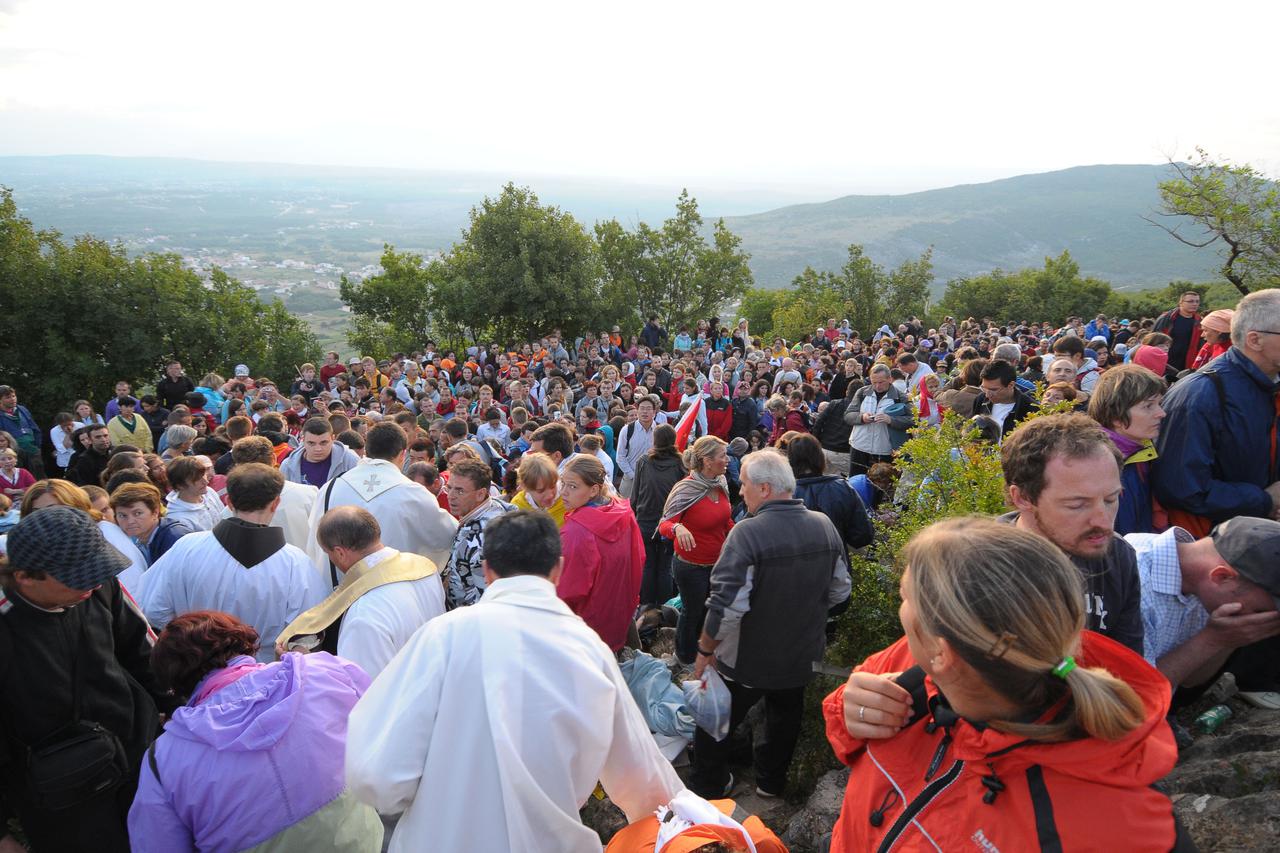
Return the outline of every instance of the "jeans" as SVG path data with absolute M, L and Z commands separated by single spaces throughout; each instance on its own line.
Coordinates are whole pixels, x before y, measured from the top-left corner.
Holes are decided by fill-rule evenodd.
M 804 708 L 805 687 L 771 690 L 747 687 L 725 677 L 732 699 L 729 736 L 719 742 L 700 728 L 694 733 L 693 770 L 689 787 L 697 794 L 707 799 L 723 799 L 729 775 L 727 767 L 733 733 L 753 706 L 763 698 L 765 704 L 764 731 L 754 733 L 753 760 L 757 786 L 772 794 L 782 794 L 801 727 Z
M 870 454 L 857 450 L 851 450 L 849 458 L 849 476 L 855 476 L 859 474 L 866 474 L 871 466 L 879 462 L 892 462 L 892 454 L 884 455 Z
M 640 591 L 640 602 L 642 609 L 662 606 L 672 598 L 674 585 L 672 574 L 673 541 L 656 534 L 657 523 L 640 525 L 645 548 L 645 560 Z
M 676 628 L 676 655 L 679 661 L 687 665 L 695 661 L 697 648 L 706 614 L 706 603 L 710 590 L 710 576 L 711 566 L 691 564 L 676 556 L 671 560 L 676 584 L 682 599 L 682 608 Z

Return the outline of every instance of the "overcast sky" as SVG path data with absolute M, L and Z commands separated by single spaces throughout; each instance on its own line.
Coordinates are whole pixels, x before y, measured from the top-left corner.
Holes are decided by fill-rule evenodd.
M 517 177 L 550 174 L 724 186 L 772 186 L 849 192 L 906 191 L 1094 163 L 1156 163 L 1199 147 L 1276 172 L 1280 164 L 1280 103 L 1269 39 L 1280 27 L 1280 3 L 977 3 L 632 2 L 406 3 L 264 0 L 210 3 L 79 0 L 0 0 L 0 154 L 103 154 L 486 171 Z

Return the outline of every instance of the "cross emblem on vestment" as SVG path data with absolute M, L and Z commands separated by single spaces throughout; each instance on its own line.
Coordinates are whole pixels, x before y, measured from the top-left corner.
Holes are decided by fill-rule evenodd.
M 370 490 L 380 484 L 380 481 L 377 474 L 372 474 L 369 478 L 364 481 L 363 486 L 366 490 Z

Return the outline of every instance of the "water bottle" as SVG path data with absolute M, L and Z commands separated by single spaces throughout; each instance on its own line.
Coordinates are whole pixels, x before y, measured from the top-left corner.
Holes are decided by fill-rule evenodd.
M 1232 710 L 1226 705 L 1216 705 L 1197 717 L 1194 722 L 1194 726 L 1204 734 L 1211 734 L 1216 730 L 1228 719 L 1232 716 Z

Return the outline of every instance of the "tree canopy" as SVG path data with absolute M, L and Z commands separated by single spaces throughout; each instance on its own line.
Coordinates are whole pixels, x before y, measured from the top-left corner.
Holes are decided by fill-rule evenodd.
M 215 268 L 207 284 L 175 254 L 150 254 L 130 259 L 123 247 L 84 235 L 69 242 L 56 231 L 36 230 L 28 219 L 19 215 L 11 190 L 0 188 L 0 337 L 0 375 L 19 388 L 20 398 L 44 421 L 79 398 L 99 399 L 122 378 L 135 384 L 155 382 L 169 359 L 178 358 L 193 372 L 217 371 L 227 376 L 236 363 L 247 363 L 255 373 L 287 384 L 295 375 L 295 366 L 318 358 L 319 346 L 313 333 L 278 301 L 262 302 L 256 292 Z
M 1222 259 L 1221 274 L 1244 295 L 1254 289 L 1280 286 L 1280 186 L 1252 167 L 1216 160 L 1202 149 L 1197 149 L 1197 159 L 1191 163 L 1171 163 L 1179 177 L 1160 183 L 1161 206 L 1155 218 L 1147 218 L 1182 243 L 1197 248 L 1214 248 Z
M 1029 268 L 1014 272 L 996 270 L 987 274 L 952 280 L 947 285 L 939 307 L 940 312 L 960 318 L 968 317 L 1019 320 L 1051 319 L 1056 323 L 1069 316 L 1091 317 L 1096 312 L 1117 309 L 1107 305 L 1113 294 L 1110 284 L 1099 279 L 1082 276 L 1077 262 L 1065 251 L 1057 257 L 1047 257 L 1042 268 Z

